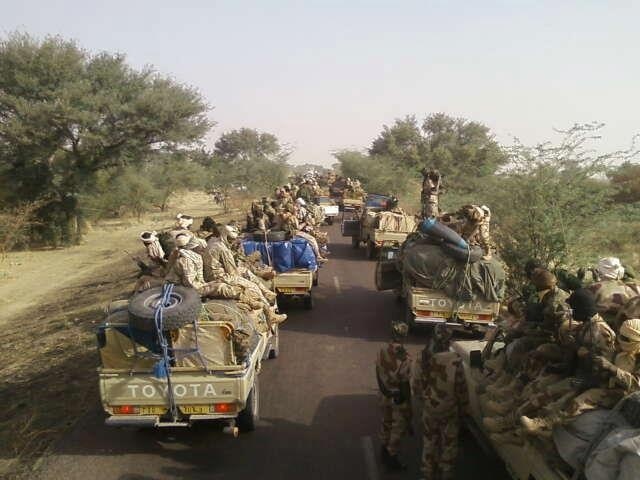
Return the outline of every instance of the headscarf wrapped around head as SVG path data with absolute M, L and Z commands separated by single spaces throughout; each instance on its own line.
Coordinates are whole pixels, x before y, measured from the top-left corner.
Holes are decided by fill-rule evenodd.
M 177 235 L 175 239 L 175 243 L 176 247 L 181 248 L 182 248 L 186 247 L 189 243 L 191 238 L 189 235 L 180 233 L 182 234 Z
M 599 260 L 596 268 L 598 275 L 601 280 L 617 280 L 621 279 L 624 275 L 625 270 L 619 258 L 615 257 L 604 257 Z
M 616 355 L 615 362 L 615 366 L 628 372 L 634 372 L 636 368 L 637 358 L 640 353 L 640 319 L 634 318 L 624 321 L 621 325 L 617 339 L 619 346 L 622 351 Z
M 193 217 L 179 213 L 176 216 L 176 224 L 179 228 L 184 229 L 188 229 L 193 223 Z
M 143 243 L 152 243 L 158 240 L 157 233 L 156 231 L 145 231 L 141 233 L 139 237 L 140 239 Z

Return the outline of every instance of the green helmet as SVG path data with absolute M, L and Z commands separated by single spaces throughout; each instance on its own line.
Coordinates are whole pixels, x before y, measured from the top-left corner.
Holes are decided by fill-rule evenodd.
M 403 322 L 393 322 L 391 326 L 392 336 L 395 339 L 400 339 L 405 338 L 408 334 L 409 329 L 407 324 Z

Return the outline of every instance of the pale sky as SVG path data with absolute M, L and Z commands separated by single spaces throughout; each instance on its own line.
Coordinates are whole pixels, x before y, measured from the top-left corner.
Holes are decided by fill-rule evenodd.
M 0 7 L 0 34 L 18 30 L 36 35 L 59 34 L 92 51 L 122 52 L 133 66 L 153 65 L 158 71 L 198 88 L 213 108 L 209 115 L 218 124 L 207 139 L 210 146 L 223 131 L 247 126 L 276 134 L 281 141 L 294 147 L 293 163 L 333 164 L 331 151 L 342 148 L 366 148 L 384 125 L 411 113 L 421 118 L 437 110 L 486 123 L 505 144 L 515 135 L 527 144 L 553 138 L 552 128 L 567 128 L 575 122 L 600 121 L 607 124 L 601 150 L 625 149 L 633 135 L 640 132 L 640 2 L 626 1 L 321 1 L 176 1 L 2 0 Z

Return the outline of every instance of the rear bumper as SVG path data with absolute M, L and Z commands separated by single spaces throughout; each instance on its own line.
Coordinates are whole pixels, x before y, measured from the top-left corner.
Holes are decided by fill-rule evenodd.
M 496 326 L 494 322 L 480 322 L 468 321 L 456 322 L 449 319 L 435 317 L 415 316 L 414 321 L 418 324 L 444 324 L 448 326 L 456 326 L 461 327 L 471 325 L 477 326 L 494 327 Z
M 219 414 L 205 415 L 199 415 L 193 414 L 179 421 L 174 422 L 161 420 L 160 416 L 150 415 L 114 415 L 110 416 L 105 419 L 105 425 L 109 426 L 120 427 L 152 428 L 159 427 L 188 427 L 197 421 L 210 420 L 216 420 L 227 421 L 235 419 L 238 415 L 223 415 Z

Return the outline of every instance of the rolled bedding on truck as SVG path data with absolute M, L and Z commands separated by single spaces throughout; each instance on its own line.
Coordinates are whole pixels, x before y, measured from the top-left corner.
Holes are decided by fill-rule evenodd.
M 401 248 L 397 263 L 397 267 L 405 278 L 406 284 L 418 287 L 441 290 L 451 297 L 457 298 L 461 296 L 473 299 L 479 298 L 491 302 L 500 302 L 504 297 L 506 285 L 506 275 L 501 260 L 494 255 L 491 259 L 481 259 L 471 262 L 461 260 L 451 255 L 443 248 L 445 244 L 421 233 L 416 233 L 409 236 Z

